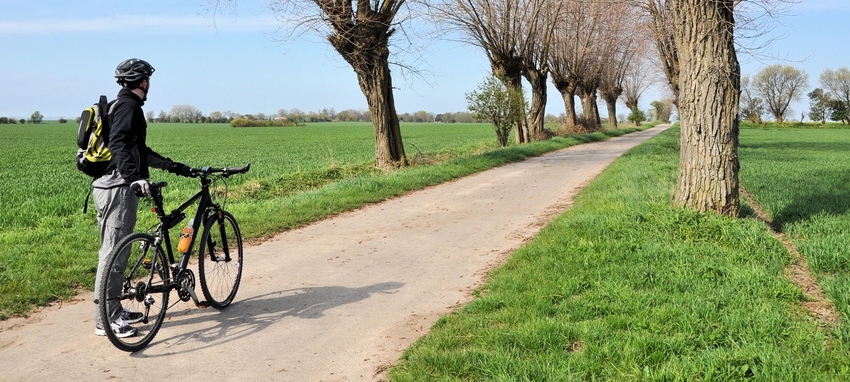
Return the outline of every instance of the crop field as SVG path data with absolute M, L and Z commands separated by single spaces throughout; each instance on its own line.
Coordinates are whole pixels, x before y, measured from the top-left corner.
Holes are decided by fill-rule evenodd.
M 837 129 L 789 128 L 777 129 L 741 129 L 739 154 L 742 165 L 740 176 L 741 182 L 773 219 L 792 240 L 799 251 L 806 259 L 818 282 L 835 304 L 842 320 L 840 334 L 845 343 L 850 340 L 850 262 L 850 159 L 850 132 L 844 124 Z
M 163 155 L 196 167 L 208 166 L 219 167 L 252 164 L 251 173 L 233 180 L 237 185 L 278 178 L 282 175 L 296 173 L 307 174 L 331 168 L 369 167 L 374 160 L 374 136 L 369 123 L 328 123 L 297 127 L 233 129 L 227 125 L 151 124 L 147 144 Z M 0 174 L 0 206 L 4 206 L 0 216 L 0 230 L 35 227 L 51 217 L 62 217 L 81 211 L 89 185 L 88 178 L 77 171 L 74 164 L 76 125 L 70 124 L 8 125 L 0 127 L 0 158 L 4 166 Z M 414 158 L 419 150 L 433 156 L 448 152 L 483 150 L 496 147 L 494 133 L 486 124 L 413 124 L 402 129 L 409 157 Z M 188 196 L 196 182 L 151 169 L 153 179 L 160 178 L 189 191 L 182 195 Z

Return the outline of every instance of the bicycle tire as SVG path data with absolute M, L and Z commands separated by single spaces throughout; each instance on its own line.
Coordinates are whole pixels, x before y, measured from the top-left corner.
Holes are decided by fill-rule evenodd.
M 241 280 L 243 261 L 243 250 L 241 233 L 234 217 L 226 211 L 221 211 L 221 217 L 215 214 L 209 217 L 205 223 L 200 243 L 198 264 L 201 289 L 208 304 L 217 309 L 223 309 L 231 304 L 237 292 Z
M 98 297 L 101 319 L 110 342 L 119 349 L 129 352 L 134 352 L 145 348 L 153 339 L 160 328 L 166 312 L 171 284 L 169 277 L 169 266 L 161 246 L 156 245 L 154 237 L 146 233 L 133 233 L 122 239 L 108 256 L 106 262 L 106 269 L 119 269 L 121 273 L 108 271 L 102 278 Z M 145 314 L 143 321 L 130 325 L 137 330 L 133 336 L 120 338 L 111 330 L 107 302 L 111 300 L 119 300 L 123 308 L 132 312 L 140 312 Z M 107 286 L 116 278 L 120 278 L 120 291 L 116 296 L 106 297 L 109 293 Z M 127 257 L 127 263 L 123 262 L 122 255 Z

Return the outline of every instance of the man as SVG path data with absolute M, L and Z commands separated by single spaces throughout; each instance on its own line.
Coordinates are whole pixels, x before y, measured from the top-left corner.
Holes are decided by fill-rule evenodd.
M 105 274 L 105 260 L 118 241 L 133 231 L 136 221 L 139 198 L 151 196 L 148 167 L 158 168 L 183 176 L 190 176 L 191 167 L 171 160 L 153 151 L 146 145 L 147 125 L 142 108 L 150 88 L 150 78 L 154 71 L 153 67 L 144 60 L 134 58 L 120 62 L 115 71 L 115 77 L 121 88 L 116 99 L 111 105 L 107 114 L 109 129 L 108 147 L 112 156 L 112 162 L 105 175 L 93 181 L 93 197 L 97 211 L 101 245 L 95 284 L 95 296 L 99 295 L 100 284 Z M 143 313 L 126 311 L 119 301 L 99 301 L 108 304 L 110 323 L 103 323 L 97 306 L 95 312 L 96 335 L 105 335 L 110 328 L 119 338 L 133 336 L 137 330 L 130 325 L 142 320 Z M 120 276 L 107 286 L 107 296 L 120 294 Z M 123 259 L 125 264 L 120 264 L 119 273 L 126 267 L 128 253 Z

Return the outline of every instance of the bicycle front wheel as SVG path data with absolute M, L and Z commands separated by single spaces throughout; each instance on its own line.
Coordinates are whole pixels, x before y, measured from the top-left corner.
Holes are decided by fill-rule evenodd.
M 153 236 L 146 233 L 134 233 L 127 236 L 119 242 L 107 258 L 106 271 L 101 280 L 98 299 L 102 321 L 106 334 L 114 345 L 123 351 L 133 352 L 143 349 L 151 342 L 161 326 L 167 307 L 170 288 L 168 263 L 161 247 L 157 245 Z
M 207 219 L 202 233 L 199 250 L 199 273 L 201 288 L 208 303 L 216 309 L 222 309 L 228 306 L 233 300 L 237 292 L 241 279 L 243 260 L 243 250 L 241 234 L 235 219 L 230 213 L 221 210 L 219 214 L 215 214 Z

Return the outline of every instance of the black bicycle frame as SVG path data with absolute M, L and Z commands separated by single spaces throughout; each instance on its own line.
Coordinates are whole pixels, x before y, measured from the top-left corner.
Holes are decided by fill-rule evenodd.
M 183 212 L 194 204 L 199 201 L 198 207 L 194 218 L 192 227 L 194 231 L 187 250 L 183 255 L 179 264 L 180 269 L 187 269 L 189 258 L 195 244 L 197 236 L 201 233 L 200 228 L 207 216 L 207 211 L 211 208 L 218 210 L 218 204 L 212 202 L 211 196 L 209 192 L 209 187 L 213 180 L 206 178 L 202 178 L 202 190 L 178 207 L 166 215 L 164 211 L 161 189 L 167 185 L 166 181 L 153 184 L 153 190 L 152 194 L 154 201 L 156 213 L 161 223 L 161 230 L 167 253 L 169 263 L 174 264 L 175 260 L 169 230 L 182 222 L 188 216 Z

